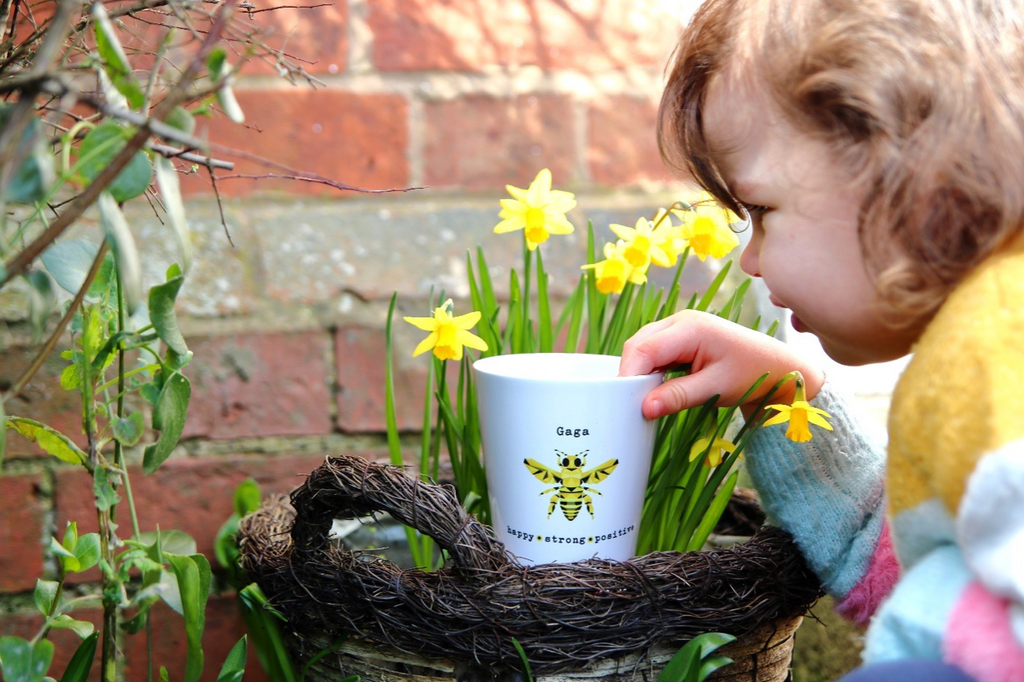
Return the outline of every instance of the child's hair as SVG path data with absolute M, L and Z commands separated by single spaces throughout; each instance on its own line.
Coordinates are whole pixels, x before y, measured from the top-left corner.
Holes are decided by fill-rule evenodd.
M 827 143 L 843 165 L 863 179 L 866 189 L 858 226 L 861 247 L 882 302 L 904 319 L 916 320 L 933 313 L 952 289 L 974 266 L 1021 233 L 1024 222 L 1024 16 L 1024 0 L 709 0 L 695 15 L 676 49 L 659 111 L 658 138 L 663 159 L 670 168 L 686 172 L 735 212 L 742 209 L 721 175 L 703 131 L 703 109 L 709 88 L 716 78 L 737 78 L 766 94 L 795 128 Z

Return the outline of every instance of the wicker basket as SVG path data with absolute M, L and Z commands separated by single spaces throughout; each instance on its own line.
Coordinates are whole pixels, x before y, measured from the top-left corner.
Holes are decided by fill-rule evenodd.
M 788 676 L 794 634 L 804 614 L 820 594 L 820 585 L 785 532 L 765 525 L 744 544 L 718 551 L 654 553 L 625 562 L 599 560 L 525 567 L 515 562 L 488 528 L 465 513 L 451 487 L 423 483 L 398 468 L 347 455 L 330 458 L 287 498 L 274 498 L 240 524 L 242 564 L 288 621 L 290 648 L 298 661 L 307 661 L 344 635 L 343 645 L 311 666 L 309 679 L 335 680 L 341 675 L 359 674 L 364 681 L 520 680 L 513 638 L 522 645 L 536 680 L 651 680 L 681 644 L 704 631 L 729 632 L 739 639 L 720 651 L 736 661 L 716 674 L 718 680 L 782 681 Z M 334 518 L 360 518 L 382 511 L 432 537 L 451 557 L 441 571 L 404 570 L 369 552 L 342 550 L 327 539 Z

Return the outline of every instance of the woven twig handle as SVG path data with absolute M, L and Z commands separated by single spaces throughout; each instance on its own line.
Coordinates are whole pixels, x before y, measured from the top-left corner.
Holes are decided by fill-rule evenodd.
M 440 547 L 448 551 L 457 567 L 474 569 L 494 569 L 513 561 L 502 545 L 494 536 L 490 528 L 468 515 L 457 499 L 454 488 L 420 481 L 398 467 L 370 462 L 359 455 L 337 455 L 329 458 L 309 475 L 305 483 L 291 493 L 291 502 L 297 514 L 291 533 L 295 549 L 299 551 L 315 551 L 326 546 L 333 519 L 359 518 L 383 511 L 388 513 L 397 520 L 434 539 Z

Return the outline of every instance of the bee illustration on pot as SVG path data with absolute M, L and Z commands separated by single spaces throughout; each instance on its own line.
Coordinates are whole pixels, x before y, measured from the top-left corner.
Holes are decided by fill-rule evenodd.
M 524 459 L 524 463 L 531 474 L 544 483 L 554 483 L 554 486 L 541 492 L 541 496 L 552 493 L 548 510 L 549 519 L 557 503 L 568 522 L 574 520 L 584 503 L 592 518 L 594 518 L 592 499 L 588 493 L 603 494 L 591 486 L 609 477 L 619 463 L 618 459 L 611 459 L 585 472 L 587 450 L 571 455 L 556 449 L 559 469 L 550 468 L 531 458 Z

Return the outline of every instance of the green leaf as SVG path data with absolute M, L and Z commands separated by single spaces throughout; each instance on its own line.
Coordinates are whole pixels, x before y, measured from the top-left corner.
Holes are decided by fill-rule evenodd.
M 118 481 L 119 475 L 110 471 L 106 466 L 96 466 L 93 478 L 94 482 L 93 486 L 94 490 L 95 504 L 98 511 L 103 512 L 109 511 L 110 508 L 115 506 L 121 500 L 114 487 L 115 483 Z
M 527 657 L 523 648 L 517 639 L 513 637 L 512 640 L 513 645 L 523 666 L 523 672 L 526 682 L 533 682 L 532 670 Z
M 230 83 L 232 79 L 228 78 L 225 82 L 217 91 L 216 95 L 221 106 L 225 113 L 231 121 L 237 124 L 243 124 L 245 121 L 244 113 L 239 104 Z
M 69 552 L 73 549 L 77 542 L 79 536 L 76 522 L 71 522 L 69 521 L 66 526 L 65 534 L 61 544 L 64 549 Z
M 187 556 L 197 553 L 197 543 L 193 537 L 181 530 L 171 529 L 172 530 L 147 531 L 140 534 L 139 541 L 141 545 L 153 550 L 150 554 L 151 558 L 157 561 L 162 560 L 157 555 L 155 550 L 158 544 L 161 552 Z
M 52 455 L 63 461 L 73 464 L 84 464 L 88 458 L 86 454 L 66 436 L 53 428 L 30 419 L 18 417 L 7 417 L 6 422 L 7 426 L 31 441 L 35 443 L 47 453 Z
M 34 269 L 24 275 L 30 286 L 28 294 L 30 320 L 34 333 L 40 336 L 53 309 L 55 299 L 53 285 L 53 281 L 48 273 L 41 269 Z
M 130 447 L 135 445 L 142 437 L 144 430 L 143 416 L 141 412 L 134 412 L 125 417 L 118 418 L 112 425 L 112 431 L 114 436 L 122 445 Z
M 177 580 L 183 608 L 186 630 L 187 654 L 185 677 L 185 682 L 197 682 L 202 672 L 204 659 L 201 643 L 205 622 L 205 609 L 210 587 L 211 573 L 209 563 L 202 554 L 194 554 L 188 557 L 169 554 L 164 556 L 170 563 Z
M 154 472 L 168 457 L 179 440 L 185 424 L 191 391 L 189 382 L 181 373 L 175 372 L 166 381 L 154 409 L 153 420 L 154 428 L 160 428 L 160 435 L 156 443 L 147 447 L 144 452 L 143 463 L 144 472 L 148 475 Z
M 242 517 L 259 509 L 261 505 L 261 492 L 258 484 L 251 477 L 244 481 L 235 489 L 233 497 L 233 506 L 235 513 Z
M 142 300 L 142 270 L 137 248 L 129 226 L 113 195 L 106 191 L 101 193 L 97 200 L 101 223 L 113 252 L 120 282 L 129 314 L 135 311 Z
M 733 659 L 725 656 L 717 656 L 704 659 L 700 668 L 697 679 L 701 682 L 718 670 L 733 663 Z
M 52 244 L 40 257 L 48 271 L 60 287 L 75 295 L 84 282 L 99 249 L 98 245 L 86 240 L 66 240 Z M 96 299 L 108 292 L 113 282 L 114 262 L 113 256 L 108 252 L 105 257 L 101 268 L 86 294 L 87 298 Z
M 733 471 L 726 481 L 716 493 L 708 508 L 703 513 L 700 523 L 695 530 L 686 551 L 698 551 L 702 548 L 708 537 L 721 517 L 730 500 L 738 479 L 739 471 Z
M 224 48 L 218 46 L 211 50 L 207 58 L 207 67 L 211 80 L 216 81 L 220 79 L 226 63 L 227 54 Z
M 69 629 L 75 632 L 80 638 L 84 639 L 90 636 L 95 630 L 94 624 L 90 622 L 77 620 L 66 614 L 61 614 L 49 622 L 50 627 L 57 629 Z
M 160 339 L 172 350 L 176 353 L 183 356 L 188 355 L 188 349 L 179 328 L 174 308 L 176 298 L 185 279 L 180 274 L 169 278 L 165 283 L 153 286 L 149 292 L 149 307 L 151 321 Z
M 225 568 L 231 569 L 235 567 L 239 554 L 235 537 L 237 533 L 240 518 L 237 513 L 233 513 L 220 527 L 214 541 L 214 555 L 220 565 Z
M 81 174 L 87 181 L 92 182 L 124 147 L 132 133 L 127 129 L 114 122 L 108 121 L 93 128 L 82 141 L 79 148 L 79 166 Z M 139 150 L 105 189 L 110 193 L 117 203 L 122 203 L 144 193 L 151 183 L 153 173 L 149 158 L 145 152 Z
M 217 678 L 217 682 L 240 682 L 244 673 L 247 655 L 247 647 L 248 637 L 245 634 L 233 647 L 227 656 L 224 662 Z
M 65 563 L 65 570 L 72 572 L 81 572 L 93 567 L 100 561 L 100 539 L 98 533 L 89 533 L 78 538 L 72 551 L 74 557 L 77 562 L 77 568 L 71 569 Z M 62 561 L 66 560 L 62 557 Z
M 685 682 L 696 681 L 696 676 L 699 672 L 700 660 L 700 643 L 695 639 L 689 641 L 676 653 L 658 676 L 657 682 Z
M 174 231 L 178 247 L 181 268 L 186 272 L 191 268 L 192 258 L 192 248 L 189 229 L 187 224 L 184 204 L 182 198 L 178 174 L 170 160 L 162 156 L 157 156 L 155 163 L 155 175 L 169 223 Z
M 37 579 L 36 587 L 33 596 L 35 604 L 42 615 L 49 617 L 53 611 L 54 605 L 60 585 L 57 581 L 52 581 Z
M 191 112 L 180 106 L 176 106 L 167 116 L 164 122 L 168 125 L 181 131 L 187 135 L 191 135 L 195 129 L 196 125 L 195 118 Z
M 22 638 L 10 636 L 0 637 L 0 667 L 7 682 L 41 682 L 46 674 L 53 657 L 54 649 L 53 643 L 46 639 L 41 639 L 33 645 Z
M 226 51 L 222 48 L 218 47 L 211 52 L 207 59 L 207 65 L 211 81 L 222 83 L 216 94 L 218 101 L 228 118 L 238 124 L 244 123 L 244 115 L 234 95 L 231 85 L 230 67 L 227 61 Z
M 55 180 L 53 158 L 46 147 L 40 120 L 33 114 L 23 134 L 20 146 L 30 150 L 10 179 L 8 185 L 3 192 L 4 199 L 9 203 L 31 204 L 45 199 Z M 14 107 L 13 105 L 0 105 L 0 130 L 6 127 Z
M 87 682 L 88 677 L 96 651 L 99 633 L 95 632 L 82 641 L 62 675 L 59 682 Z
M 92 19 L 95 31 L 96 43 L 97 50 L 103 62 L 105 72 L 114 86 L 124 96 L 131 107 L 137 109 L 142 106 L 145 101 L 145 95 L 140 85 L 132 73 L 131 67 L 118 39 L 115 29 L 102 3 L 96 1 L 92 6 Z

